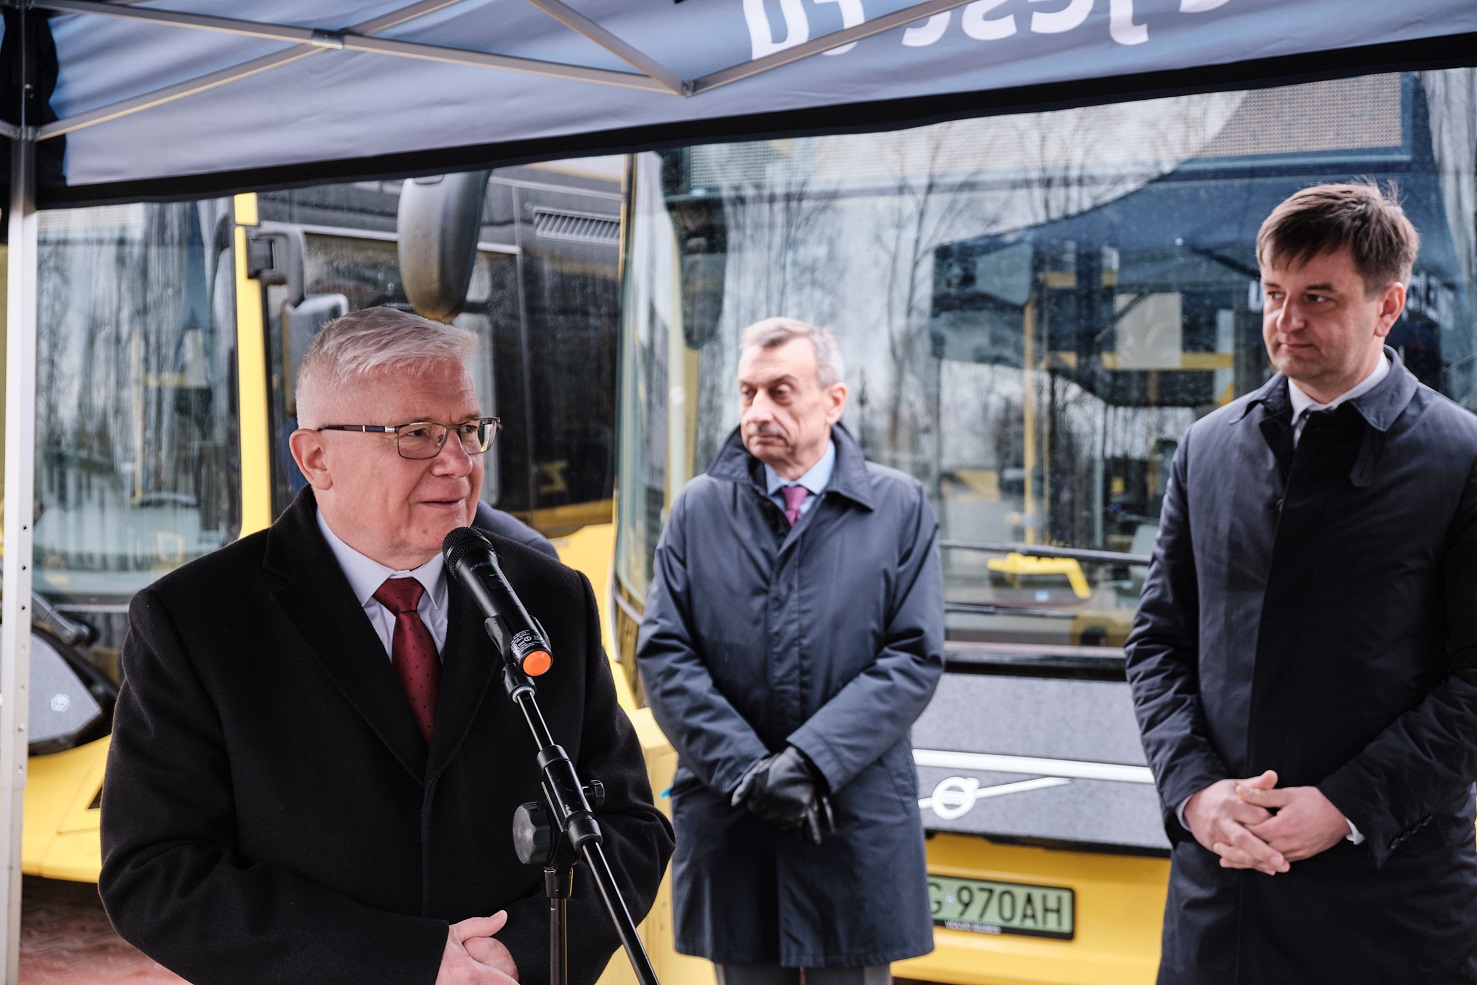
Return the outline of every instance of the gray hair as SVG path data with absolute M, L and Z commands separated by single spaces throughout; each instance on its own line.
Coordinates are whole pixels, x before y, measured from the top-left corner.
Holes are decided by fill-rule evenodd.
M 327 324 L 314 339 L 302 361 L 296 384 L 296 405 L 300 425 L 315 426 L 328 395 L 391 367 L 416 372 L 449 360 L 468 366 L 480 342 L 475 332 L 456 326 L 436 322 L 390 307 L 377 307 L 352 312 Z
M 752 347 L 769 348 L 781 346 L 795 338 L 804 338 L 810 341 L 816 357 L 818 383 L 825 388 L 843 381 L 845 373 L 844 359 L 839 338 L 830 329 L 819 327 L 788 317 L 773 317 L 750 325 L 741 334 L 739 348 L 741 354 Z

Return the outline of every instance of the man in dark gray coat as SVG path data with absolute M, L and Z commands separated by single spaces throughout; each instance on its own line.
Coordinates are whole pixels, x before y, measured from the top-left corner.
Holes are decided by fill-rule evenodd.
M 1305 188 L 1274 210 L 1258 237 L 1266 345 L 1277 374 L 1264 386 L 1192 425 L 1178 449 L 1140 610 L 1127 646 L 1129 679 L 1173 848 L 1160 983 L 1477 983 L 1477 855 L 1474 851 L 1474 779 L 1477 775 L 1477 418 L 1417 382 L 1383 340 L 1401 313 L 1419 238 L 1397 205 L 1367 184 Z
M 839 421 L 847 399 L 838 344 L 832 333 L 789 319 L 769 319 L 745 330 L 738 373 L 742 420 L 709 469 L 679 494 L 657 550 L 653 582 L 638 644 L 639 664 L 653 713 L 680 756 L 670 798 L 679 842 L 673 866 L 677 949 L 717 961 L 720 985 L 794 984 L 802 967 L 810 985 L 872 985 L 890 980 L 889 962 L 928 952 L 932 946 L 922 831 L 908 730 L 933 693 L 942 669 L 943 613 L 936 519 L 920 482 L 867 461 Z

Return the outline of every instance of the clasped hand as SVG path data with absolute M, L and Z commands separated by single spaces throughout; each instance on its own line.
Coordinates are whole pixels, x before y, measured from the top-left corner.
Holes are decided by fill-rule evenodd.
M 795 746 L 787 746 L 780 752 L 763 758 L 745 774 L 733 794 L 731 803 L 735 806 L 743 805 L 764 821 L 786 830 L 796 831 L 817 846 L 834 829 L 834 819 L 829 798 L 824 788 L 824 780 L 809 759 Z
M 435 981 L 436 985 L 517 985 L 519 974 L 515 961 L 505 946 L 493 936 L 507 923 L 507 912 L 500 911 L 490 916 L 470 918 L 451 925 L 441 964 Z
M 1269 770 L 1257 777 L 1219 780 L 1191 796 L 1184 807 L 1185 820 L 1198 843 L 1219 856 L 1223 868 L 1254 869 L 1269 875 L 1288 872 L 1291 863 L 1309 858 L 1330 848 L 1349 835 L 1349 825 L 1343 814 L 1315 786 L 1277 788 L 1277 772 Z

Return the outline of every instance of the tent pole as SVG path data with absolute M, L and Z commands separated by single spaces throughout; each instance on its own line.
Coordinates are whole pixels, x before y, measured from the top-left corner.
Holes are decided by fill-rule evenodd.
M 24 812 L 28 717 L 30 713 L 31 650 L 31 523 L 34 512 L 35 460 L 35 256 L 37 221 L 35 214 L 35 143 L 21 138 L 10 143 L 10 246 L 6 261 L 6 380 L 4 384 L 4 596 L 0 616 L 0 768 L 4 768 L 4 808 L 0 810 L 0 850 L 4 855 L 5 892 L 0 893 L 0 930 L 4 936 L 4 979 L 7 985 L 19 985 L 21 953 L 21 819 Z
M 27 763 L 29 695 L 34 467 L 35 350 L 37 311 L 37 217 L 35 209 L 35 143 L 23 135 L 11 142 L 11 195 L 8 222 L 4 475 L 4 534 L 3 603 L 0 607 L 0 768 L 6 772 L 0 787 L 5 805 L 0 810 L 0 858 L 6 881 L 0 896 L 0 933 L 3 937 L 4 974 L 7 985 L 18 985 L 21 893 L 21 835 Z

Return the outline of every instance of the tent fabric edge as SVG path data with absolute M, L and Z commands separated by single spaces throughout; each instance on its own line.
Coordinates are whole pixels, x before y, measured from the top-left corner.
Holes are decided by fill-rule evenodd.
M 1238 88 L 1267 88 L 1364 74 L 1477 66 L 1477 32 L 1182 69 L 1097 79 L 1091 87 L 1075 82 L 945 94 L 668 123 L 458 147 L 440 147 L 412 152 L 79 186 L 49 186 L 37 190 L 37 206 L 45 210 L 142 201 L 173 201 L 352 180 L 394 180 L 415 175 L 464 171 L 567 158 L 636 152 L 700 144 L 903 129 L 962 118 L 1064 109 L 1134 99 L 1148 99 Z

